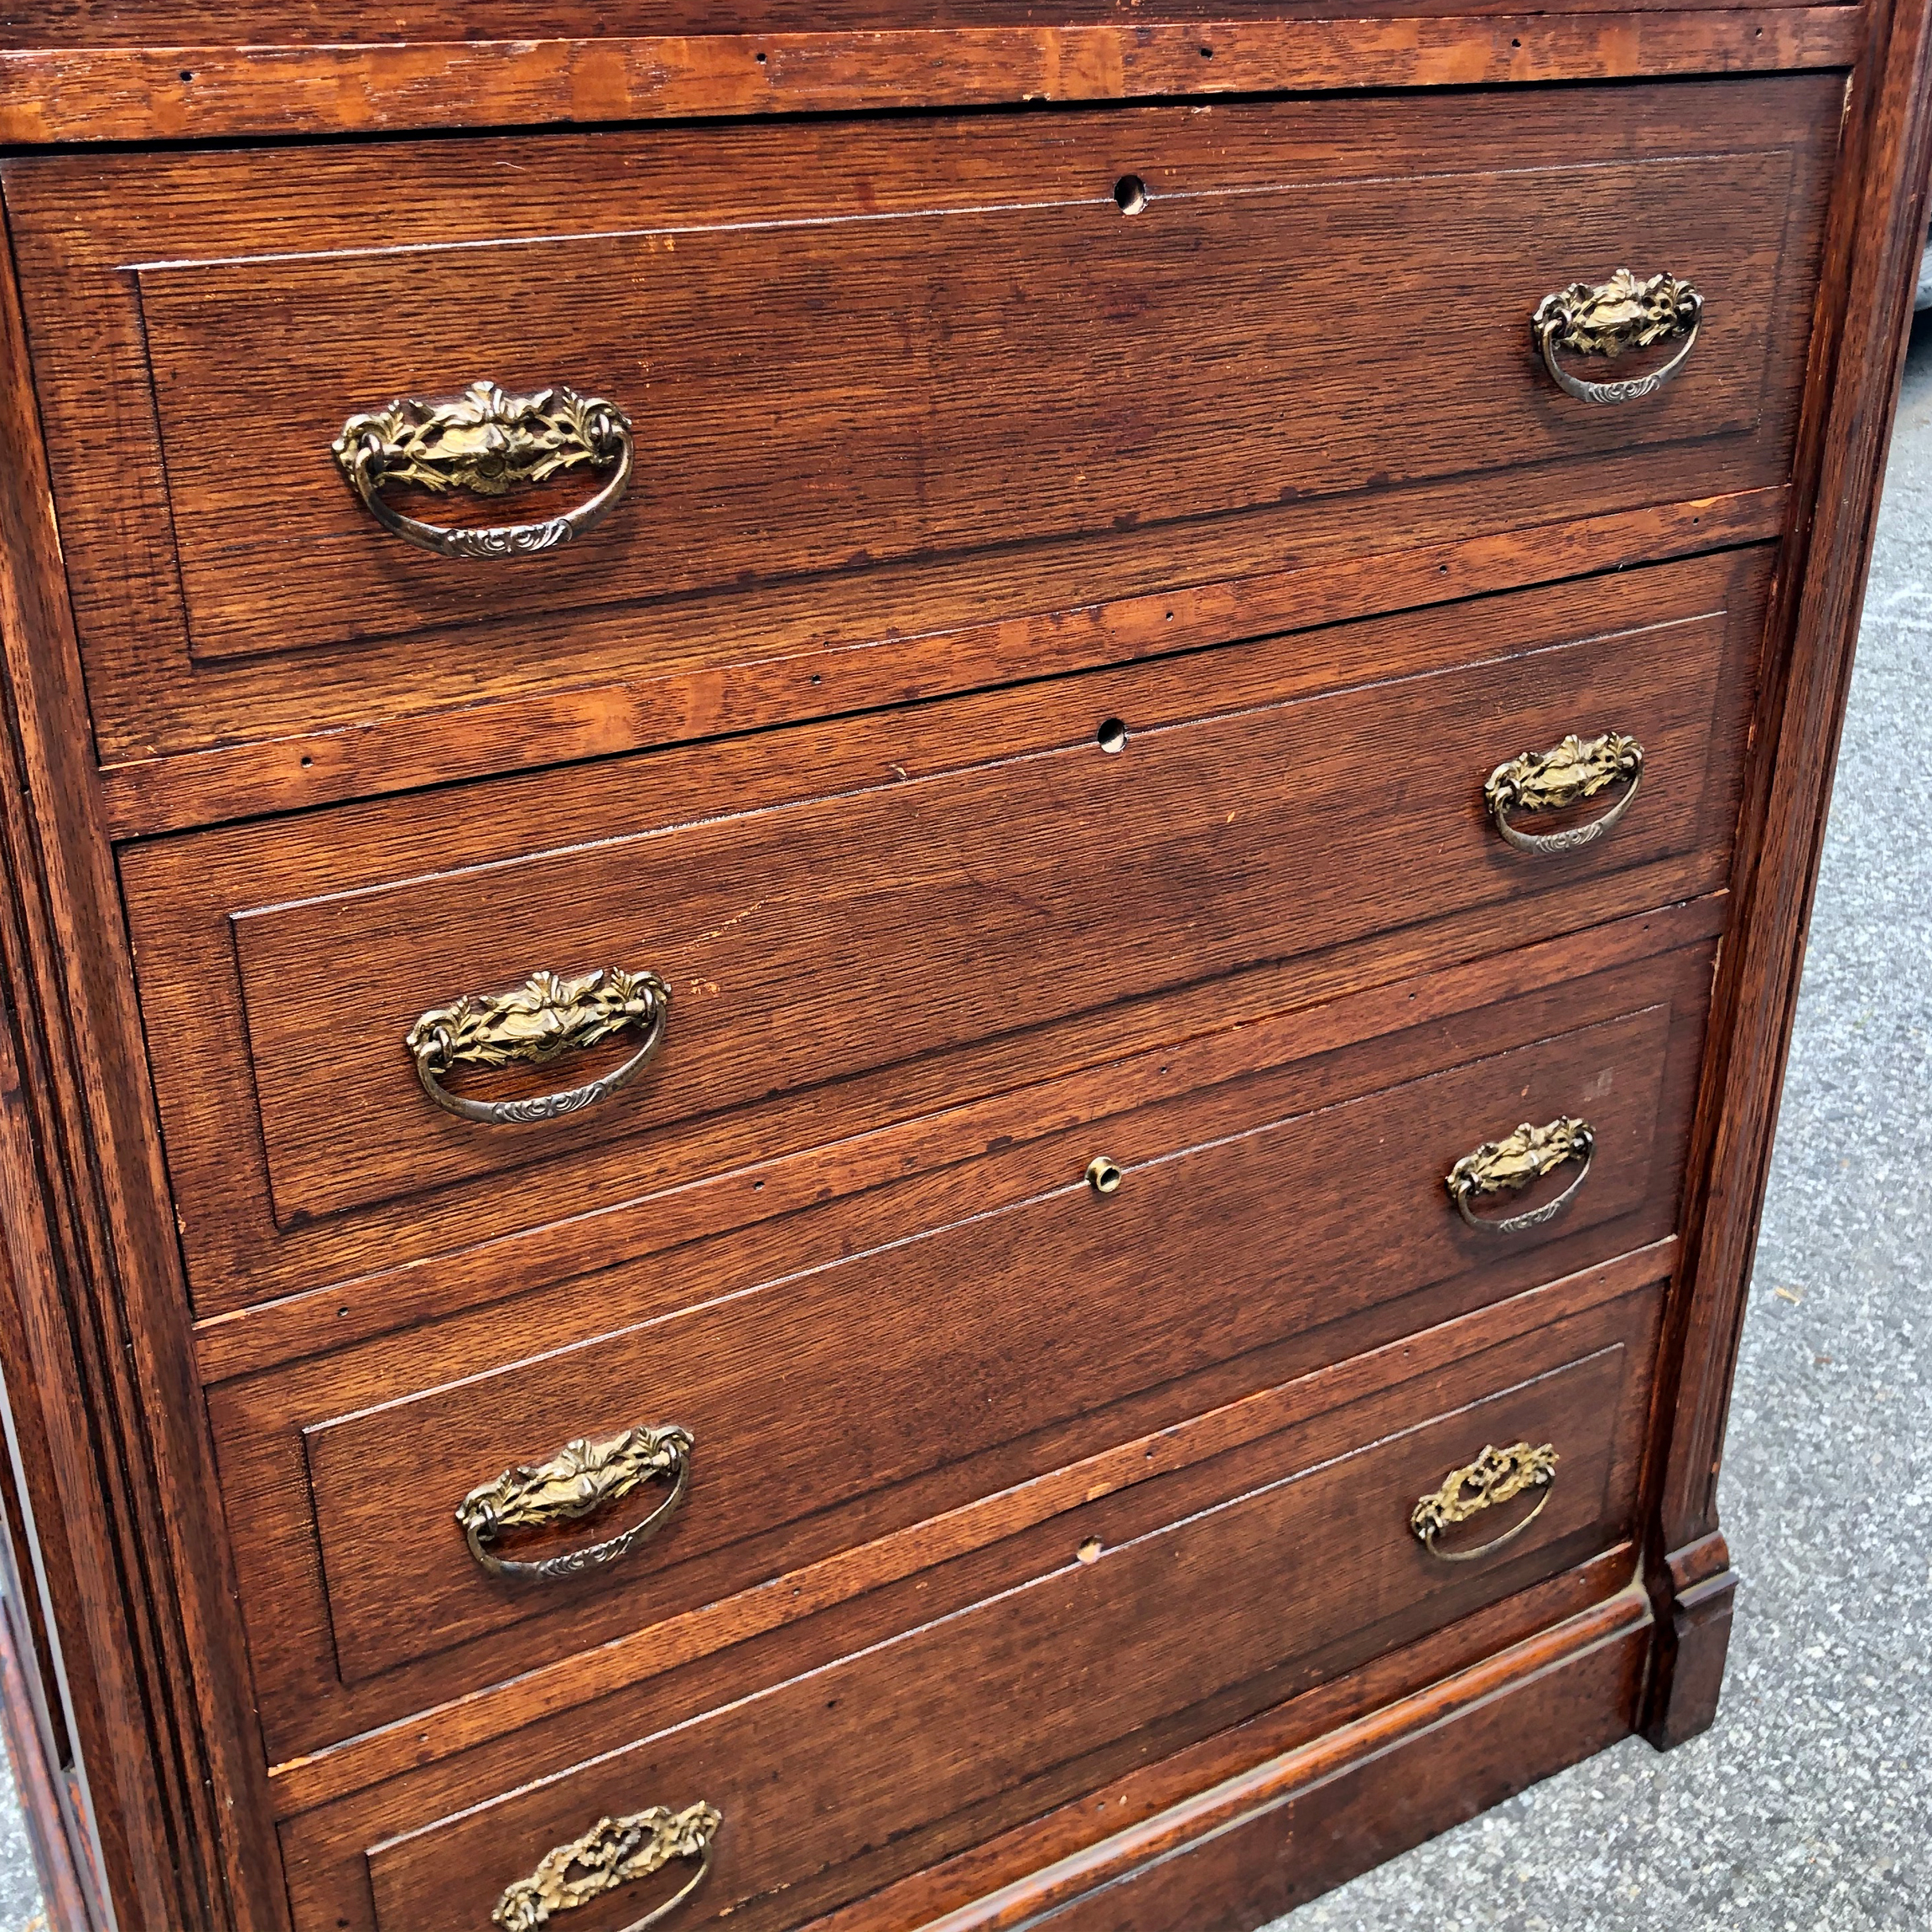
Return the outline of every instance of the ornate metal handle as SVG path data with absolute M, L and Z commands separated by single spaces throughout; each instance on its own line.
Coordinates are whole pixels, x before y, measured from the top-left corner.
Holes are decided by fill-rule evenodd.
M 487 996 L 465 995 L 449 1005 L 425 1011 L 413 1025 L 405 1039 L 423 1089 L 441 1108 L 464 1119 L 495 1125 L 548 1121 L 590 1105 L 626 1086 L 652 1057 L 661 1046 L 672 1000 L 669 988 L 656 973 L 601 968 L 572 980 L 542 971 L 511 992 Z M 441 1085 L 441 1077 L 460 1066 L 545 1065 L 566 1051 L 594 1046 L 628 1026 L 641 1027 L 645 1034 L 636 1053 L 612 1072 L 574 1088 L 520 1100 L 487 1103 L 460 1096 Z
M 1571 734 L 1555 747 L 1540 753 L 1524 753 L 1495 767 L 1484 785 L 1484 800 L 1500 834 L 1510 845 L 1529 853 L 1550 854 L 1576 850 L 1600 839 L 1619 822 L 1635 799 L 1641 782 L 1645 753 L 1638 740 L 1622 733 L 1610 732 L 1587 741 Z M 1512 812 L 1534 813 L 1566 807 L 1589 799 L 1621 780 L 1628 787 L 1608 811 L 1587 823 L 1557 833 L 1538 834 L 1523 832 L 1510 823 Z
M 568 1578 L 614 1564 L 659 1531 L 680 1506 L 688 1484 L 693 1436 L 681 1426 L 639 1427 L 604 1440 L 574 1439 L 544 1464 L 516 1466 L 466 1494 L 454 1513 L 476 1562 L 492 1576 L 545 1581 Z M 630 1494 L 647 1482 L 661 1476 L 671 1478 L 670 1493 L 642 1521 L 603 1541 L 532 1563 L 501 1558 L 489 1547 L 503 1531 L 576 1520 Z
M 1593 287 L 1579 283 L 1544 297 L 1531 319 L 1534 339 L 1551 377 L 1566 393 L 1584 401 L 1610 404 L 1636 400 L 1655 392 L 1680 369 L 1694 346 L 1701 318 L 1702 297 L 1690 283 L 1663 273 L 1640 283 L 1627 268 L 1618 268 L 1608 281 Z M 1685 337 L 1681 349 L 1662 367 L 1644 377 L 1620 382 L 1593 382 L 1575 377 L 1558 365 L 1556 351 L 1611 357 L 1680 336 Z
M 611 403 L 559 386 L 523 397 L 509 394 L 491 382 L 475 382 L 456 400 L 436 403 L 398 397 L 382 410 L 350 416 L 330 449 L 355 494 L 385 529 L 434 554 L 454 558 L 504 558 L 535 554 L 564 544 L 599 522 L 622 496 L 632 472 L 633 445 L 630 420 Z M 429 523 L 397 512 L 380 494 L 388 483 L 409 484 L 436 493 L 459 487 L 484 496 L 500 496 L 519 483 L 538 482 L 578 466 L 614 473 L 593 497 L 571 511 L 541 522 L 481 527 L 455 527 Z
M 503 1892 L 491 1917 L 501 1932 L 542 1932 L 554 1914 L 584 1905 L 634 1880 L 649 1877 L 675 1858 L 698 1859 L 698 1869 L 672 1897 L 624 1930 L 643 1932 L 676 1909 L 702 1883 L 709 1871 L 713 1839 L 722 1820 L 719 1811 L 701 1800 L 678 1814 L 659 1805 L 622 1818 L 604 1817 L 579 1838 L 548 1852 L 531 1876 L 517 1880 Z
M 1472 1462 L 1452 1472 L 1437 1491 L 1420 1498 L 1411 1513 L 1410 1529 L 1431 1555 L 1446 1561 L 1469 1561 L 1491 1555 L 1524 1533 L 1546 1506 L 1558 1457 L 1550 1443 L 1532 1448 L 1525 1441 L 1500 1450 L 1487 1446 Z M 1533 1509 L 1504 1534 L 1478 1548 L 1447 1552 L 1436 1547 L 1436 1538 L 1444 1531 L 1492 1507 L 1508 1502 L 1532 1488 L 1543 1492 Z
M 1594 1149 L 1593 1130 L 1580 1118 L 1565 1117 L 1540 1127 L 1524 1123 L 1502 1140 L 1485 1144 L 1457 1161 L 1445 1181 L 1451 1197 L 1463 1220 L 1472 1228 L 1503 1235 L 1521 1232 L 1550 1222 L 1570 1203 L 1587 1180 Z M 1560 1196 L 1538 1208 L 1505 1219 L 1488 1219 L 1475 1214 L 1471 1203 L 1488 1195 L 1519 1192 L 1566 1161 L 1580 1159 L 1582 1169 Z

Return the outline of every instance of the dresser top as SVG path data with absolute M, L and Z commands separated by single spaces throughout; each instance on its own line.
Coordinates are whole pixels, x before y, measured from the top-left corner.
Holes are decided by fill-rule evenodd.
M 1436 85 L 1493 85 L 1848 65 L 1857 54 L 1864 15 L 1859 6 L 1666 4 L 1546 0 L 1535 10 L 1517 0 L 951 0 L 938 8 L 910 0 L 642 0 L 613 7 L 586 0 L 134 0 L 116 7 L 46 0 L 0 18 L 0 143 L 21 144 L 389 133 L 447 128 L 605 123 L 638 119 L 963 106 Z

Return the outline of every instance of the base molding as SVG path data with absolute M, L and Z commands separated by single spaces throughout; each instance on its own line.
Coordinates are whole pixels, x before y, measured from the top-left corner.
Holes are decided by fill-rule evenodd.
M 1606 1601 L 1347 1725 L 1228 1779 L 976 1901 L 928 1922 L 926 1932 L 1020 1932 L 1050 1925 L 1055 1932 L 1247 1932 L 1627 1736 L 1635 1730 L 1654 1628 L 1650 1602 L 1639 1583 Z
M 1730 1566 L 1727 1546 L 1722 1533 L 1713 1531 L 1668 1555 L 1659 1579 L 1655 1657 L 1641 1729 L 1647 1741 L 1659 1751 L 1669 1750 L 1708 1729 L 1715 1718 L 1725 1670 L 1737 1576 Z

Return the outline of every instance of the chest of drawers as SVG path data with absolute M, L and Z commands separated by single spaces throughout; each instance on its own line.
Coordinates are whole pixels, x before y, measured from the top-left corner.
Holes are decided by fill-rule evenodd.
M 1924 0 L 1735 8 L 1373 5 L 768 7 L 142 4 L 17 13 L 0 44 L 4 860 L 0 926 L 7 1706 L 60 1932 L 600 1932 L 729 1920 L 753 1932 L 1249 1928 L 1620 1737 L 1680 1742 L 1715 1713 L 1735 1582 L 1713 1502 L 1727 1395 L 1932 156 L 1932 22 Z

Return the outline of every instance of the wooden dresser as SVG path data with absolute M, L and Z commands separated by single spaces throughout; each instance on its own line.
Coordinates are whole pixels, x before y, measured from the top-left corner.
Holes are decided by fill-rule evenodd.
M 0 876 L 0 1350 L 8 1426 L 5 1700 L 60 1932 L 590 1932 L 725 1920 L 745 1932 L 1202 1932 L 1253 1926 L 1633 1731 L 1665 1748 L 1713 1718 L 1735 1584 L 1713 1504 L 1727 1402 L 1914 275 L 1932 136 L 1932 0 L 1726 8 L 1451 0 L 631 2 L 28 0 L 0 29 L 3 878 Z

